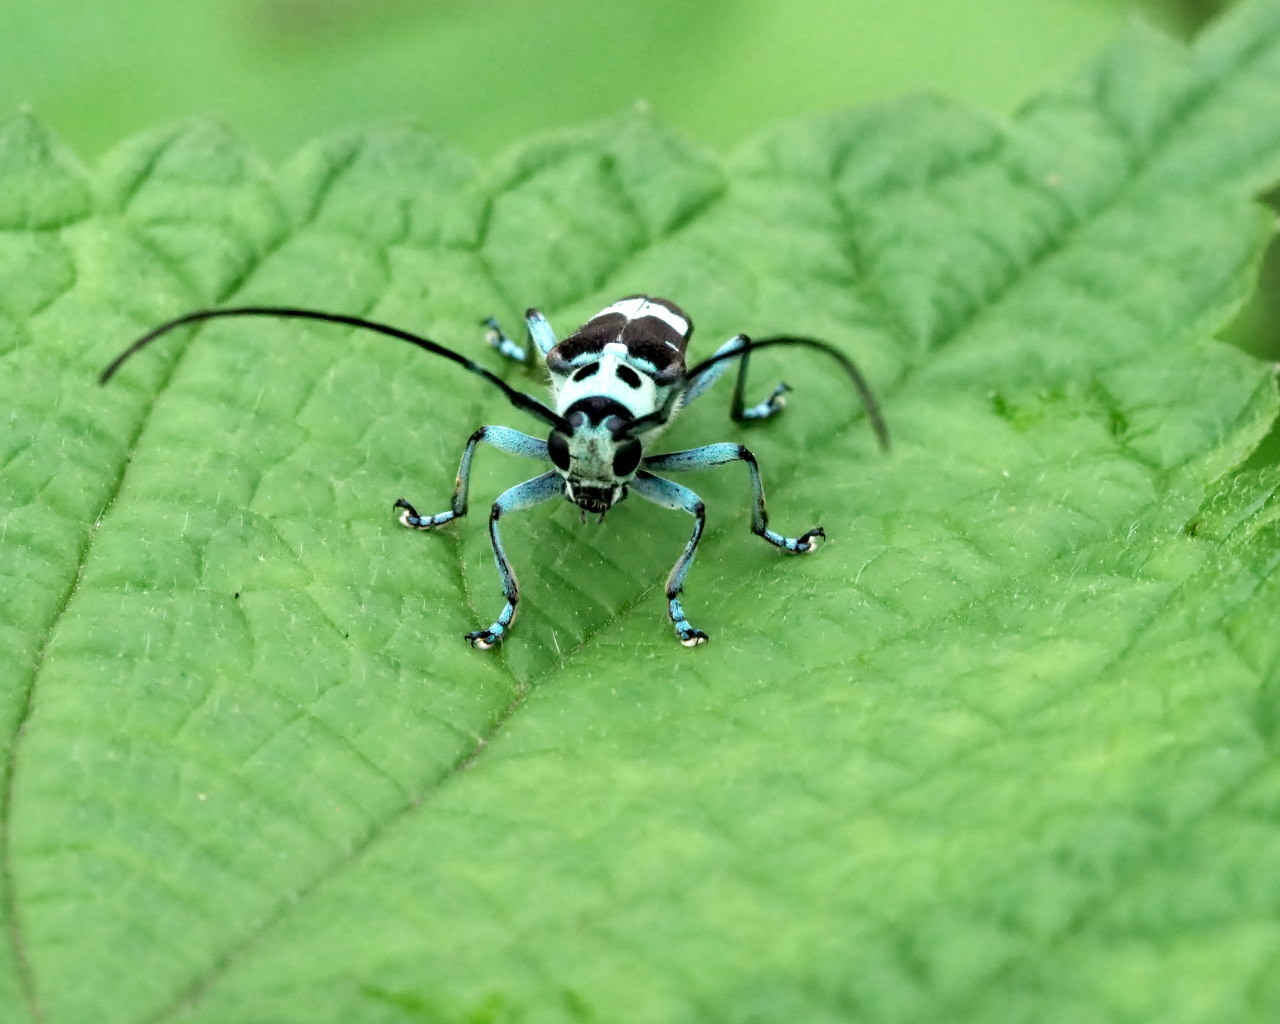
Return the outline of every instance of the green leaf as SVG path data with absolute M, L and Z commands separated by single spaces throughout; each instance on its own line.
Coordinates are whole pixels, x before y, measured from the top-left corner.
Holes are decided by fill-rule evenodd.
M 1272 1020 L 1277 1012 L 1280 688 L 1280 470 L 1255 452 L 1278 418 L 1274 368 L 1212 340 L 1247 296 L 1273 223 L 1250 197 L 1280 177 L 1280 3 L 1243 3 L 1189 51 L 1136 28 L 1073 84 L 1001 126 L 944 101 L 916 100 L 779 127 L 720 163 L 638 116 L 527 143 L 487 169 L 397 125 L 324 141 L 274 170 L 204 123 L 129 140 L 88 172 L 27 116 L 0 133 L 0 337 L 4 390 L 0 733 L 6 737 L 0 882 L 7 937 L 0 972 L 0 1019 L 58 1022 L 757 1021 Z M 211 303 L 285 302 L 373 316 L 485 356 L 476 320 L 538 305 L 566 332 L 618 294 L 669 294 L 692 312 L 701 354 L 737 331 L 818 335 L 856 357 L 883 398 L 895 449 L 881 457 L 849 391 L 818 358 L 756 359 L 756 390 L 783 376 L 797 389 L 781 421 L 738 433 L 713 395 L 687 410 L 670 436 L 673 447 L 742 436 L 761 459 L 777 529 L 825 525 L 831 540 L 815 557 L 785 559 L 749 535 L 746 473 L 733 466 L 693 479 L 712 517 L 684 602 L 712 644 L 684 651 L 665 622 L 662 583 L 691 523 L 636 501 L 585 527 L 568 504 L 509 519 L 508 542 L 525 590 L 519 627 L 499 652 L 472 652 L 460 634 L 488 623 L 500 605 L 482 514 L 430 536 L 399 529 L 391 500 L 444 509 L 463 440 L 481 422 L 527 423 L 479 380 L 401 345 L 311 324 L 229 321 L 165 339 L 99 390 L 95 375 L 129 339 L 168 316 Z M 483 451 L 472 487 L 477 509 L 530 465 Z M 504 367 L 509 380 L 537 391 L 538 375 Z

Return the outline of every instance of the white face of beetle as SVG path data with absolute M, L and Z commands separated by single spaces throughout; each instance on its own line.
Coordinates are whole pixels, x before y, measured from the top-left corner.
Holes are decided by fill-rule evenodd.
M 619 343 L 605 345 L 601 355 L 581 359 L 566 379 L 556 382 L 556 411 L 562 415 L 580 399 L 596 396 L 610 399 L 627 409 L 636 418 L 654 412 L 659 404 L 656 385 L 648 373 L 638 370 L 628 362 L 626 345 Z

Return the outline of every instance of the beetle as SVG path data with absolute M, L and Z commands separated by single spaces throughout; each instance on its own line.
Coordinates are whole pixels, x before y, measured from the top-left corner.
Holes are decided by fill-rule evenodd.
M 517 389 L 475 361 L 426 337 L 363 318 L 296 307 L 246 306 L 197 310 L 163 323 L 140 337 L 109 364 L 99 378 L 105 385 L 131 356 L 171 330 L 217 318 L 256 317 L 310 320 L 353 327 L 398 339 L 458 364 L 498 388 L 515 407 L 529 413 L 551 429 L 546 441 L 506 426 L 483 425 L 472 434 L 464 447 L 449 510 L 423 516 L 403 497 L 393 502 L 401 523 L 413 529 L 432 530 L 467 515 L 471 466 L 476 447 L 482 443 L 512 454 L 551 463 L 551 469 L 500 494 L 490 508 L 489 531 L 505 604 L 492 625 L 465 635 L 475 648 L 490 649 L 512 628 L 520 598 L 518 584 L 501 539 L 500 522 L 506 515 L 562 497 L 578 506 L 583 523 L 589 514 L 603 521 L 607 511 L 633 493 L 664 508 L 684 511 L 694 517 L 694 531 L 665 582 L 668 616 L 680 642 L 689 648 L 705 643 L 709 636 L 689 623 L 679 599 L 706 523 L 705 505 L 695 492 L 658 474 L 704 469 L 733 462 L 746 463 L 753 490 L 751 532 L 789 554 L 811 552 L 826 533 L 818 526 L 793 539 L 769 529 L 763 485 L 756 457 L 741 443 L 714 443 L 682 451 L 648 454 L 649 447 L 682 409 L 702 394 L 737 360 L 738 372 L 729 414 L 736 423 L 768 420 L 783 409 L 788 386 L 780 383 L 765 400 L 748 407 L 744 398 L 750 353 L 769 347 L 809 348 L 832 357 L 854 385 L 882 449 L 889 448 L 888 432 L 875 397 L 858 367 L 834 346 L 806 337 L 775 337 L 757 341 L 736 334 L 709 357 L 689 368 L 685 358 L 694 323 L 674 301 L 647 295 L 630 295 L 613 302 L 559 342 L 547 319 L 533 308 L 524 315 L 528 336 L 545 361 L 553 394 L 552 407 Z M 493 318 L 482 320 L 490 344 L 507 359 L 527 364 L 530 353 L 507 335 Z

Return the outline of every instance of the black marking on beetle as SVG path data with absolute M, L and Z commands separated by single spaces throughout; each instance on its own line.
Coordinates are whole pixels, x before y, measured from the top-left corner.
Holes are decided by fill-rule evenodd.
M 611 416 L 629 423 L 634 417 L 628 409 L 615 400 L 604 396 L 596 395 L 582 398 L 565 410 L 564 418 L 574 427 L 576 418 L 578 423 L 595 425 L 602 423 Z
M 645 300 L 651 305 L 661 306 L 689 325 L 683 334 L 660 317 L 649 314 L 632 319 L 617 311 L 598 314 L 555 346 L 547 355 L 548 364 L 554 368 L 568 364 L 585 354 L 602 352 L 606 344 L 619 343 L 625 345 L 629 356 L 651 363 L 659 381 L 668 382 L 678 379 L 684 370 L 687 347 L 693 330 L 692 320 L 682 309 L 669 300 L 633 295 L 617 301 Z
M 635 389 L 641 387 L 641 379 L 638 373 L 627 365 L 619 365 L 616 372 L 619 379 L 631 388 Z M 574 379 L 578 379 L 576 375 Z

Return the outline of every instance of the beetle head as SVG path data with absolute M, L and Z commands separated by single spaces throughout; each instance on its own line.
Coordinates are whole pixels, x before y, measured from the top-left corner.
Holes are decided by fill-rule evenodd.
M 581 399 L 568 409 L 564 419 L 570 430 L 553 429 L 548 440 L 548 453 L 554 467 L 564 479 L 565 498 L 582 508 L 584 521 L 587 513 L 602 517 L 610 508 L 626 496 L 626 486 L 638 471 L 643 457 L 643 448 L 639 439 L 628 435 L 627 430 L 634 417 L 623 405 L 609 398 L 597 395 Z

